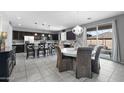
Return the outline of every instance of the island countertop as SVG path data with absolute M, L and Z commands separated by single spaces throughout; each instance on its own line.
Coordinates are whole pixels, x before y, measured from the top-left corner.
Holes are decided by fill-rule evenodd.
M 7 47 L 3 49 L 0 49 L 0 53 L 6 53 L 11 51 L 15 48 L 13 47 L 9 48 L 11 47 Z

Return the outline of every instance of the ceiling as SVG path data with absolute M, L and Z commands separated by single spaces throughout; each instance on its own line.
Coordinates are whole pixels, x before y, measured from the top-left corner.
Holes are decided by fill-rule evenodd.
M 124 14 L 124 12 L 122 11 L 4 11 L 3 13 L 6 15 L 11 22 L 13 27 L 20 28 L 26 28 L 40 30 L 46 30 L 57 31 L 72 27 L 76 25 L 84 24 L 99 20 L 107 18 L 118 15 L 123 14 Z

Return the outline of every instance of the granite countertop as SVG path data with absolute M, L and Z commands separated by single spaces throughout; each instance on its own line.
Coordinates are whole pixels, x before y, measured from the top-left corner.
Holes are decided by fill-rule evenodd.
M 11 45 L 24 45 L 24 43 L 14 43 Z
M 13 48 L 7 47 L 5 49 L 1 49 L 0 52 L 1 53 L 9 52 L 13 50 Z

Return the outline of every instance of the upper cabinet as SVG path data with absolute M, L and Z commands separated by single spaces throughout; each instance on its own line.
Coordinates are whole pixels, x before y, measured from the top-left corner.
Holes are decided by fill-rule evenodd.
M 58 40 L 58 34 L 52 34 L 52 40 Z
M 76 38 L 75 34 L 71 31 L 70 31 L 66 33 L 66 36 L 67 40 L 75 40 Z
M 24 38 L 25 32 L 18 32 L 18 39 L 20 40 L 24 40 Z
M 42 34 L 44 34 L 44 36 L 46 39 L 47 40 L 58 40 L 58 34 L 49 34 L 41 33 L 37 33 L 37 35 L 34 34 L 37 32 L 27 32 L 17 31 L 13 31 L 13 40 L 24 40 L 24 36 L 34 36 L 34 39 L 37 40 L 41 40 L 42 38 Z
M 18 40 L 19 39 L 18 36 L 18 31 L 13 31 L 13 40 Z

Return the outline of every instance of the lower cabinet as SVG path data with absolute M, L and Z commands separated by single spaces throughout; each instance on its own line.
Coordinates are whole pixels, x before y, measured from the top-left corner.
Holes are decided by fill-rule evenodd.
M 24 45 L 12 45 L 16 47 L 16 53 L 20 53 L 24 52 Z
M 0 53 L 0 80 L 1 82 L 5 82 L 9 81 L 10 76 L 14 67 L 16 64 L 16 56 L 15 49 L 12 50 L 7 52 L 4 52 Z

